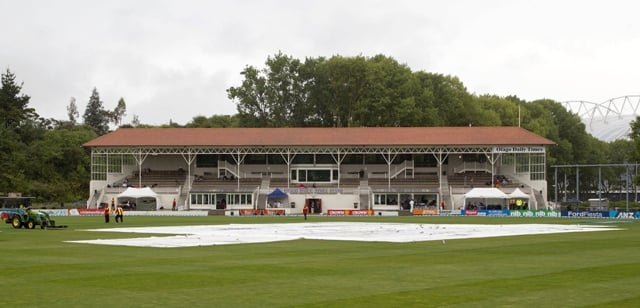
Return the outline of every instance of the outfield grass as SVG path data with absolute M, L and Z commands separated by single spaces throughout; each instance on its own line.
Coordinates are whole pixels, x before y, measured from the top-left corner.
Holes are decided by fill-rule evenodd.
M 83 229 L 105 227 L 102 217 L 56 217 L 56 223 L 70 226 L 64 230 L 14 229 L 8 224 L 0 226 L 0 236 L 2 273 L 0 287 L 6 305 L 13 307 L 223 307 L 439 307 L 636 307 L 640 305 L 640 222 L 584 219 L 449 217 L 312 217 L 310 221 L 374 221 L 434 223 L 615 223 L 622 231 L 595 232 L 457 240 L 407 243 L 354 242 L 310 240 L 182 248 L 141 248 L 67 243 L 63 241 L 104 238 L 137 237 L 141 234 L 87 232 Z M 136 217 L 128 216 L 123 226 L 148 226 L 247 223 L 302 222 L 301 217 Z

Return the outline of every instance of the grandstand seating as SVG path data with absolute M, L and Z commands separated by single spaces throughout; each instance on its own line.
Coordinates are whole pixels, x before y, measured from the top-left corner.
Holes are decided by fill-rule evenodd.
M 399 188 L 428 188 L 437 189 L 439 185 L 437 174 L 420 174 L 422 175 L 417 175 L 413 178 L 404 178 L 400 177 L 394 178 L 390 180 L 383 178 L 372 178 L 368 180 L 369 185 L 373 188 L 384 188 L 391 184 L 391 186 Z
M 210 190 L 214 189 L 218 190 L 229 189 L 237 189 L 238 185 L 238 179 L 227 179 L 219 178 L 215 176 L 207 175 L 203 176 L 196 176 L 192 184 L 192 189 L 197 190 Z M 248 189 L 254 189 L 260 185 L 260 179 L 256 178 L 241 178 L 239 180 L 241 188 Z
M 449 186 L 462 187 L 464 186 L 469 187 L 484 187 L 491 186 L 492 178 L 491 173 L 483 172 L 465 172 L 454 174 L 447 177 Z
M 487 172 L 463 172 L 461 173 L 457 173 L 448 177 L 448 184 L 453 187 L 490 187 L 495 180 L 492 180 L 491 174 Z M 508 181 L 501 182 L 500 187 L 507 188 L 514 188 L 522 186 L 518 181 L 513 178 L 508 178 Z
M 360 186 L 360 180 L 359 178 L 349 177 L 341 177 L 340 180 L 340 187 L 343 188 L 356 188 Z
M 187 174 L 182 170 L 147 170 L 142 171 L 142 176 L 139 175 L 138 172 L 134 172 L 132 176 L 127 178 L 125 182 L 130 186 L 138 187 L 140 182 L 142 187 L 170 187 L 183 186 L 186 180 Z

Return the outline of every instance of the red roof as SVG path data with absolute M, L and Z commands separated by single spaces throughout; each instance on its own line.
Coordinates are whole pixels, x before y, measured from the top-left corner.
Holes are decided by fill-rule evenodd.
M 435 145 L 469 146 L 474 145 L 551 145 L 555 142 L 518 127 L 359 127 L 357 128 L 122 128 L 87 142 L 83 146 L 88 147 L 186 146 L 340 146 Z

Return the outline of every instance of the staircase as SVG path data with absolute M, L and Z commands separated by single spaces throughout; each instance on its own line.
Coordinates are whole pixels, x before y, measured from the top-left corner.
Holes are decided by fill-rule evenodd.
M 446 204 L 445 206 L 445 210 L 449 210 L 453 208 L 454 208 L 453 199 L 451 198 L 448 179 L 447 176 L 442 176 L 440 177 L 441 181 L 440 185 L 441 195 L 441 200 L 444 200 Z
M 262 176 L 260 187 L 257 199 L 257 204 L 256 208 L 259 209 L 266 209 L 266 206 L 268 197 L 268 193 L 264 193 L 264 191 L 269 191 L 270 187 L 270 177 L 268 176 Z
M 535 197 L 536 204 L 535 205 L 535 209 L 540 210 L 546 210 L 547 208 L 547 206 L 544 200 L 544 199 L 543 195 L 539 192 L 534 192 L 533 194 Z M 532 204 L 530 204 L 528 209 L 532 209 Z
M 368 180 L 369 179 L 365 178 L 360 180 L 360 186 L 359 184 L 360 189 L 356 190 L 359 192 L 359 208 L 362 209 L 368 209 L 369 207 L 370 201 L 369 203 L 370 194 L 368 182 Z

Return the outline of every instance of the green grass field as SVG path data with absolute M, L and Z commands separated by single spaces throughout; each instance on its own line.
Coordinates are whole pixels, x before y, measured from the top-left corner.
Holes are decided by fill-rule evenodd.
M 638 307 L 640 303 L 640 222 L 584 219 L 500 218 L 466 217 L 312 217 L 312 221 L 377 221 L 420 223 L 484 223 L 488 224 L 523 223 L 615 223 L 622 231 L 595 232 L 457 240 L 405 243 L 360 242 L 305 240 L 268 243 L 182 248 L 143 248 L 67 243 L 63 241 L 104 238 L 137 237 L 141 234 L 89 232 L 84 229 L 105 227 L 102 217 L 56 217 L 56 224 L 70 226 L 63 230 L 14 229 L 8 224 L 0 225 L 1 265 L 0 291 L 5 305 L 16 307 L 360 307 Z M 149 226 L 248 223 L 302 222 L 301 217 L 134 217 L 125 217 L 125 226 Z

